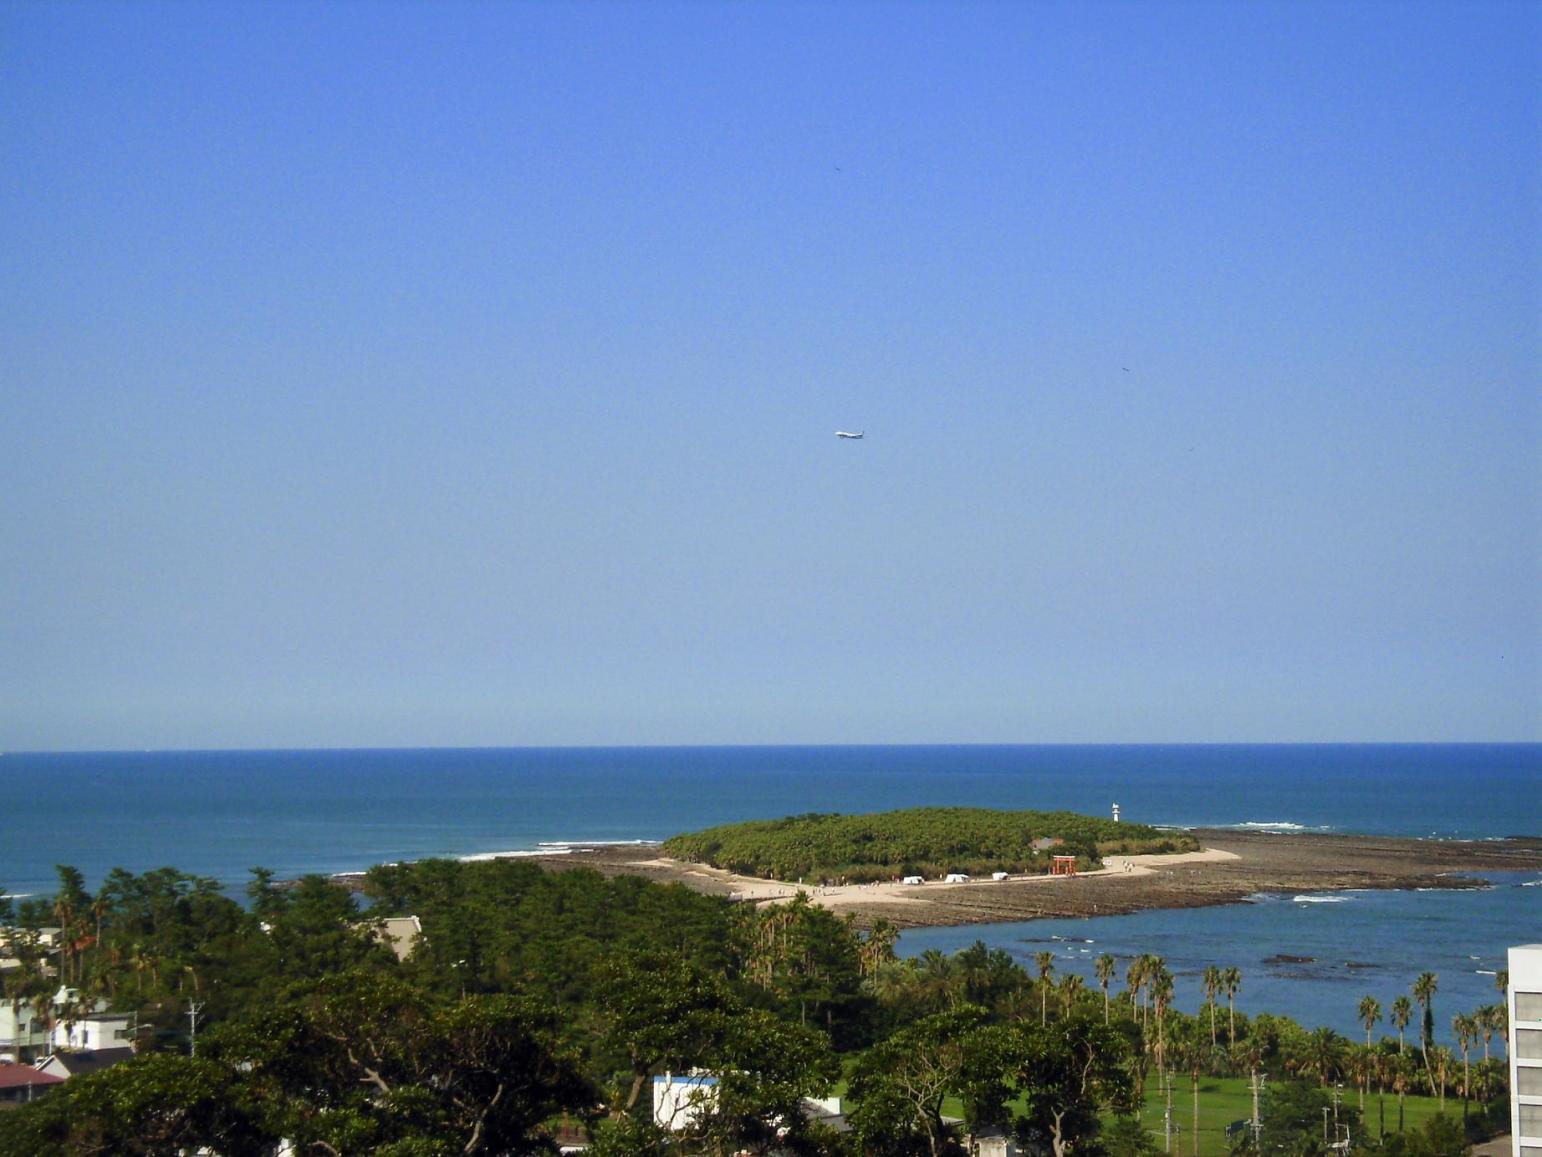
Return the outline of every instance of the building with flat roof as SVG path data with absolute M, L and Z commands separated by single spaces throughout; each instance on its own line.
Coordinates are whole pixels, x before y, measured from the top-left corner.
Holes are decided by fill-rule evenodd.
M 1512 1116 L 1512 1157 L 1542 1157 L 1542 943 L 1512 947 L 1508 951 L 1509 983 L 1507 997 L 1509 1024 L 1509 1068 Z

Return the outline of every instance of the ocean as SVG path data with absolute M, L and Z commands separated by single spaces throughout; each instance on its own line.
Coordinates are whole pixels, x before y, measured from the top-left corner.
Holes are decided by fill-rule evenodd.
M 534 850 L 543 842 L 653 840 L 719 823 L 816 811 L 858 812 L 924 805 L 1062 809 L 1106 815 L 1117 802 L 1124 820 L 1174 826 L 1227 826 L 1468 839 L 1542 834 L 1542 744 L 1503 745 L 1229 745 L 570 748 L 4 754 L 0 766 L 11 797 L 0 813 L 0 887 L 17 894 L 49 892 L 59 863 L 75 865 L 93 886 L 114 866 L 137 872 L 168 865 L 240 888 L 254 865 L 284 876 L 360 869 L 382 861 Z M 1542 940 L 1542 889 L 1530 878 L 1499 879 L 1481 892 L 1355 893 L 1303 898 L 1273 896 L 1226 908 L 908 932 L 900 951 L 962 947 L 979 938 L 1028 958 L 1049 943 L 1066 971 L 1102 951 L 1159 953 L 1177 973 L 1179 1007 L 1198 1007 L 1196 974 L 1210 963 L 1243 968 L 1238 1009 L 1278 1011 L 1351 1033 L 1359 996 L 1375 995 L 1386 1005 L 1427 967 L 1440 971 L 1443 1018 L 1497 998 L 1491 977 L 1509 944 Z M 1311 963 L 1263 963 L 1280 956 L 1312 957 Z

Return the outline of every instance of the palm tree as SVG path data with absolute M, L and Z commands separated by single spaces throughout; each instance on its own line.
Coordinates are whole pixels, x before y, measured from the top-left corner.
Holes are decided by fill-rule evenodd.
M 1141 996 L 1149 975 L 1149 956 L 1143 954 L 1135 957 L 1128 966 L 1126 973 L 1126 986 L 1131 998 L 1132 1018 L 1139 1007 L 1143 1012 L 1144 1006 Z
M 1205 997 L 1205 1002 L 1209 1012 L 1211 1048 L 1216 1046 L 1215 999 L 1222 986 L 1222 970 L 1216 966 L 1208 966 L 1203 973 L 1203 989 Z
M 1064 1003 L 1066 1017 L 1071 1014 L 1076 999 L 1085 988 L 1085 981 L 1081 975 L 1073 973 L 1067 975 L 1062 979 L 1060 987 Z
M 1479 1033 L 1477 1021 L 1473 1015 L 1458 1014 L 1453 1017 L 1452 1026 L 1462 1058 L 1463 1076 L 1461 1091 L 1463 1100 L 1463 1121 L 1466 1122 L 1468 1111 L 1468 1099 L 1471 1076 L 1469 1061 L 1469 1052 Z
M 1041 951 L 1036 954 L 1035 961 L 1037 967 L 1041 998 L 1041 1025 L 1047 1024 L 1047 997 L 1050 978 L 1054 969 L 1054 954 L 1049 951 Z
M 1370 1079 L 1376 1067 L 1375 1047 L 1368 1043 L 1364 1045 L 1355 1044 L 1349 1047 L 1346 1053 L 1346 1066 L 1349 1073 L 1353 1078 L 1359 1091 L 1360 1112 L 1363 1120 L 1364 1112 L 1364 1102 Z
M 1198 1157 L 1199 1131 L 1199 1088 L 1200 1080 L 1214 1051 L 1214 1047 L 1206 1041 L 1204 1033 L 1197 1019 L 1181 1018 L 1175 1026 L 1174 1038 L 1175 1060 L 1188 1071 L 1191 1081 L 1192 1111 L 1191 1139 L 1191 1157 Z
M 1172 974 L 1159 962 L 1150 981 L 1150 988 L 1157 1028 L 1157 1036 L 1155 1051 L 1159 1074 L 1165 1077 L 1166 1065 L 1166 1035 L 1165 1031 L 1166 1015 L 1172 1000 L 1174 989 Z
M 1433 1038 L 1434 1027 L 1433 998 L 1437 990 L 1438 984 L 1437 976 L 1432 972 L 1424 972 L 1417 977 L 1412 987 L 1412 995 L 1422 1008 L 1421 1043 L 1421 1050 L 1431 1085 L 1431 1095 L 1435 1094 L 1433 1073 L 1429 1054 L 1434 1043 Z
M 1385 1093 L 1392 1066 L 1396 1059 L 1396 1054 L 1392 1054 L 1381 1047 L 1376 1047 L 1373 1058 L 1373 1073 L 1378 1083 L 1378 1142 L 1385 1139 Z
M 1378 1000 L 1369 995 L 1362 998 L 1358 1006 L 1358 1016 L 1366 1031 L 1366 1048 L 1370 1048 L 1373 1028 L 1381 1018 L 1381 1007 Z M 1360 1089 L 1360 1109 L 1363 1115 L 1364 1108 L 1365 1084 L 1362 1081 Z
M 1148 1023 L 1148 1015 L 1154 1011 L 1157 984 L 1163 976 L 1167 977 L 1170 991 L 1171 976 L 1167 972 L 1164 959 L 1156 954 L 1145 954 L 1145 973 L 1148 1002 L 1143 1006 L 1143 1026 Z
M 84 933 L 83 921 L 91 903 L 91 896 L 84 888 L 84 878 L 77 868 L 67 865 L 58 865 L 57 870 L 60 880 L 60 888 L 54 899 L 53 914 L 60 927 L 59 942 L 61 953 L 61 980 L 67 986 L 79 977 L 78 954 L 83 945 Z
M 1241 970 L 1234 966 L 1228 966 L 1222 973 L 1222 987 L 1226 994 L 1229 1006 L 1229 1045 L 1235 1045 L 1235 1018 L 1234 1002 L 1236 994 L 1240 988 L 1242 981 Z
M 1402 1055 L 1405 1051 L 1404 1031 L 1412 1016 L 1412 1005 L 1407 995 L 1399 995 L 1392 1003 L 1389 1019 L 1398 1032 L 1399 1036 L 1399 1054 Z
M 1502 1005 L 1486 1005 L 1477 1010 L 1475 1017 L 1482 1034 L 1484 1049 L 1484 1062 L 1486 1065 L 1490 1058 L 1490 1042 L 1495 1031 L 1507 1031 L 1507 1011 Z
M 880 917 L 875 919 L 859 949 L 859 964 L 861 975 L 865 978 L 871 977 L 882 965 L 894 959 L 894 947 L 898 937 L 898 929 L 890 922 Z
M 1105 1025 L 1109 1020 L 1109 987 L 1117 967 L 1115 959 L 1111 954 L 1103 953 L 1097 959 L 1095 966 L 1096 975 L 1103 994 Z
M 1316 1075 L 1324 1088 L 1342 1071 L 1344 1039 L 1330 1028 L 1320 1027 L 1308 1034 L 1302 1042 L 1296 1070 L 1300 1075 Z
M 933 1010 L 955 1007 L 960 978 L 959 971 L 955 966 L 952 958 L 936 949 L 928 949 L 919 957 L 918 972 L 920 992 Z
M 1456 1059 L 1450 1050 L 1444 1046 L 1431 1047 L 1429 1054 L 1433 1077 L 1438 1087 L 1439 1103 L 1440 1111 L 1443 1112 L 1449 1073 Z
M 1405 1122 L 1405 1096 L 1409 1086 L 1409 1066 L 1401 1050 L 1397 1057 L 1393 1059 L 1392 1068 L 1392 1078 L 1393 1086 L 1398 1098 L 1398 1132 L 1403 1133 Z

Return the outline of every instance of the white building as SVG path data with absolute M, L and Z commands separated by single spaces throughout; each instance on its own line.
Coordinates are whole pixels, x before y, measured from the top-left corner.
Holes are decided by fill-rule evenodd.
M 61 1020 L 55 1024 L 51 1043 L 55 1049 L 96 1050 L 131 1047 L 131 1013 L 92 1012 L 72 1022 Z
M 1542 943 L 1509 948 L 1508 954 L 1509 979 L 1508 1002 L 1509 1024 L 1509 1069 L 1512 1109 L 1512 1157 L 1542 1157 Z
M 718 1080 L 713 1076 L 666 1074 L 654 1077 L 652 1093 L 654 1122 L 659 1128 L 673 1132 L 683 1131 L 692 1127 L 703 1110 L 709 1111 L 716 1105 Z
M 108 1013 L 106 1002 L 98 1000 L 90 1003 L 87 1010 L 83 1010 L 78 990 L 62 986 L 53 998 L 55 1009 L 55 1021 L 50 1043 L 55 1050 L 99 1050 L 130 1047 L 132 1013 Z
M 25 1061 L 33 1059 L 49 1042 L 45 1023 L 36 1017 L 34 1009 L 24 1001 L 18 1007 L 7 1001 L 0 1004 L 0 1064 L 9 1061 Z

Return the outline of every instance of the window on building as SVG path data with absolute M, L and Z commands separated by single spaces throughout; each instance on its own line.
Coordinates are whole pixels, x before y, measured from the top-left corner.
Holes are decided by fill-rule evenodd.
M 1519 1095 L 1534 1096 L 1542 1096 L 1542 1068 L 1518 1066 L 1516 1070 L 1516 1091 Z
M 1519 1123 L 1521 1136 L 1542 1137 L 1542 1105 L 1520 1104 L 1519 1109 Z
M 1517 1020 L 1532 1021 L 1542 1021 L 1542 993 L 1526 992 L 1516 992 L 1514 996 L 1515 1002 L 1515 1015 Z
M 1515 1029 L 1515 1054 L 1517 1058 L 1529 1060 L 1542 1060 L 1542 1029 Z

